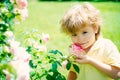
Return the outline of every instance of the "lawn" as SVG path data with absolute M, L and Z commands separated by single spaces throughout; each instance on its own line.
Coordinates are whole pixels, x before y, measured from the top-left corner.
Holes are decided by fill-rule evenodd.
M 29 0 L 28 11 L 29 9 L 29 16 L 26 20 L 21 22 L 21 24 L 15 24 L 14 26 L 14 30 L 16 37 L 16 39 L 22 43 L 23 43 L 25 39 L 24 40 L 25 34 L 24 36 L 23 32 L 28 32 L 34 29 L 36 29 L 40 32 L 38 33 L 48 33 L 50 36 L 51 37 L 49 43 L 47 45 L 48 49 L 56 49 L 60 50 L 64 54 L 68 54 L 68 47 L 71 43 L 70 37 L 64 34 L 60 31 L 60 23 L 59 23 L 66 10 L 70 7 L 75 4 L 79 4 L 84 2 L 38 2 L 33 0 L 31 1 Z M 102 34 L 105 38 L 108 38 L 112 40 L 117 46 L 120 52 L 120 49 L 120 30 L 120 7 L 120 3 L 112 2 L 92 2 L 92 4 L 98 8 L 101 12 L 102 17 L 103 17 Z M 62 72 L 66 75 L 67 72 L 65 70 Z M 22 44 L 23 46 L 25 45 L 23 44 Z

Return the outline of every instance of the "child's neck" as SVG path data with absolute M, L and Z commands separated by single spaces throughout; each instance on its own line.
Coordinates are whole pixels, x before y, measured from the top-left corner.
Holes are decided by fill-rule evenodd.
M 88 53 L 91 47 L 84 49 L 85 52 Z
M 95 41 L 92 45 L 85 49 L 84 50 L 87 54 L 91 48 L 94 44 L 95 43 Z

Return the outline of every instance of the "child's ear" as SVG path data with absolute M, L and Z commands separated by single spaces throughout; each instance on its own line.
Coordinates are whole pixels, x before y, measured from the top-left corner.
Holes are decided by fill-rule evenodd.
M 99 33 L 98 32 L 98 28 L 99 30 L 98 26 L 95 26 L 94 28 L 93 26 L 95 34 Z

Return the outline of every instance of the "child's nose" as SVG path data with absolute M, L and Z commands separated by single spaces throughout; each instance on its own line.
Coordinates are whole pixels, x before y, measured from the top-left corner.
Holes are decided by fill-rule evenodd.
M 80 42 L 84 41 L 84 39 L 82 35 L 79 35 L 78 40 Z

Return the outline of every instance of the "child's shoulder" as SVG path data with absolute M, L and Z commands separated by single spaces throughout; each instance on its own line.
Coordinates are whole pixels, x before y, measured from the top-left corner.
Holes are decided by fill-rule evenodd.
M 112 42 L 112 40 L 106 38 L 100 37 L 99 37 L 95 44 L 95 46 L 97 46 L 105 48 L 116 48 L 116 44 L 115 46 L 114 42 Z
M 104 44 L 111 45 L 112 44 L 113 45 L 114 44 L 112 40 L 106 38 L 101 37 L 99 38 L 99 42 L 100 42 Z
M 117 47 L 113 41 L 109 39 L 105 38 L 101 38 L 101 40 L 99 40 L 103 43 L 100 44 L 103 44 L 105 48 L 110 49 L 117 49 Z

